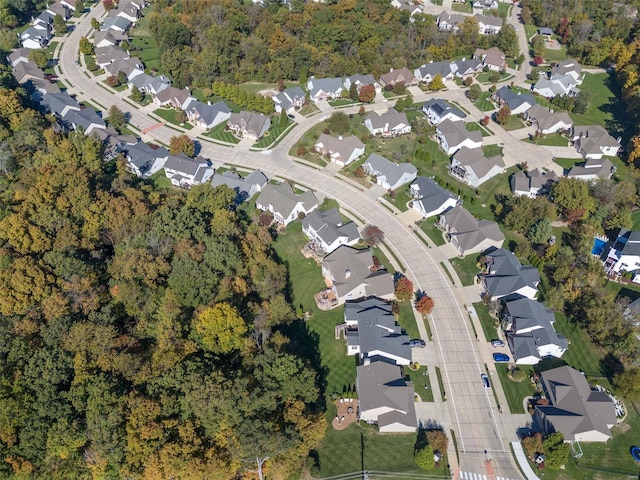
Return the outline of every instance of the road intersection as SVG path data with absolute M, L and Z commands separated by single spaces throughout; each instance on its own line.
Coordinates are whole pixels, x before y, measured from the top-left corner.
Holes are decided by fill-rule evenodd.
M 486 475 L 486 454 L 490 455 L 492 471 L 495 475 L 508 478 L 522 478 L 510 451 L 509 442 L 517 440 L 516 428 L 522 426 L 523 416 L 514 416 L 503 410 L 499 410 L 490 390 L 484 388 L 480 376 L 485 370 L 486 346 L 475 339 L 465 307 L 471 301 L 461 288 L 453 287 L 440 266 L 440 261 L 446 261 L 441 252 L 428 247 L 402 216 L 395 215 L 378 201 L 379 189 L 367 190 L 353 182 L 347 182 L 331 168 L 317 169 L 295 160 L 288 152 L 298 139 L 312 126 L 331 114 L 322 112 L 311 117 L 298 117 L 298 125 L 271 151 L 255 152 L 201 141 L 201 154 L 211 159 L 215 166 L 232 165 L 254 169 L 259 167 L 270 176 L 290 180 L 301 186 L 315 190 L 320 196 L 337 199 L 341 205 L 363 222 L 380 226 L 386 234 L 386 242 L 417 288 L 428 293 L 436 301 L 431 320 L 433 342 L 429 344 L 442 371 L 446 402 L 435 405 L 432 410 L 434 417 L 422 418 L 434 420 L 455 432 L 459 461 L 451 448 L 449 457 L 452 468 Z M 140 131 L 143 141 L 157 141 L 167 144 L 170 138 L 178 133 L 175 128 L 160 124 L 127 98 L 125 92 L 117 93 L 103 86 L 86 72 L 78 62 L 80 37 L 91 34 L 90 18 L 104 16 L 103 4 L 99 3 L 87 14 L 80 18 L 72 32 L 62 39 L 58 53 L 60 78 L 69 85 L 68 92 L 79 100 L 92 102 L 106 110 L 112 105 L 129 114 L 130 124 Z M 517 137 L 499 127 L 492 127 L 496 133 L 490 141 L 501 144 L 507 166 L 526 161 L 531 168 L 554 168 L 551 151 L 530 144 L 525 149 L 520 141 L 524 134 L 519 130 Z M 478 120 L 485 115 L 466 99 L 464 91 L 453 87 L 439 96 L 465 106 L 471 119 Z M 423 101 L 432 96 L 415 89 L 414 101 Z M 521 69 L 511 81 L 518 83 L 525 79 L 526 71 Z M 498 398 L 504 398 L 499 381 L 494 377 L 491 385 L 499 391 Z M 368 111 L 390 105 L 384 100 L 367 107 Z M 425 324 L 418 323 L 423 338 L 428 338 Z M 341 110 L 347 113 L 356 113 L 359 106 Z M 523 28 L 519 28 L 519 40 L 526 42 Z M 509 21 L 517 21 L 515 9 Z

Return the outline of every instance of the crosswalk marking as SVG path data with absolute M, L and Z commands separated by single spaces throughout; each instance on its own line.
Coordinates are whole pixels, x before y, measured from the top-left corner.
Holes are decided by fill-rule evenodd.
M 489 480 L 486 474 L 480 474 L 471 472 L 467 472 L 461 471 L 459 475 L 459 479 L 462 480 Z M 496 477 L 492 477 L 490 478 L 495 478 L 497 480 L 512 480 L 505 477 L 497 476 Z

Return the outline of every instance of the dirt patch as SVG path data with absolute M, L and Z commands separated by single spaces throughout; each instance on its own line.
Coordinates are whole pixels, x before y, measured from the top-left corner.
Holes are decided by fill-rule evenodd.
M 614 426 L 612 429 L 621 434 L 626 432 L 630 430 L 631 428 L 631 426 L 627 423 L 625 422 Z
M 561 46 L 557 40 L 552 39 L 548 39 L 546 42 L 545 48 L 552 50 L 561 50 Z
M 263 96 L 266 97 L 271 97 L 278 94 L 279 93 L 278 90 L 272 88 L 270 89 L 265 89 L 258 91 L 258 94 Z

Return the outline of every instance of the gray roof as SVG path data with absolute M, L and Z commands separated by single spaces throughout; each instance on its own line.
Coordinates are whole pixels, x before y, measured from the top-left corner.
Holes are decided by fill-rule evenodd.
M 417 192 L 419 198 L 413 201 L 422 203 L 426 212 L 431 212 L 436 210 L 442 206 L 449 198 L 457 199 L 456 195 L 438 185 L 433 179 L 420 176 L 419 175 L 411 185 L 412 192 Z
M 41 103 L 46 110 L 57 115 L 61 115 L 65 109 L 65 108 L 70 107 L 80 110 L 80 106 L 78 102 L 66 92 L 60 92 L 62 93 L 50 94 L 45 94 L 41 102 Z
M 381 175 L 385 177 L 390 185 L 395 185 L 405 173 L 412 175 L 417 175 L 417 169 L 412 163 L 405 163 L 397 164 L 377 154 L 373 153 L 370 154 L 365 163 L 370 166 L 373 171 L 377 172 L 378 177 Z
M 193 176 L 203 167 L 208 167 L 209 163 L 203 159 L 199 160 L 190 158 L 183 153 L 179 153 L 178 155 L 171 155 L 170 154 L 163 168 L 174 170 L 177 172 L 192 176 Z
M 255 113 L 247 111 L 242 111 L 239 113 L 231 113 L 230 117 L 227 123 L 228 127 L 233 125 L 245 130 L 257 137 L 261 137 L 268 129 L 271 123 L 271 119 L 270 117 L 260 113 Z
M 113 16 L 115 17 L 110 17 L 106 19 L 99 29 L 103 31 L 109 29 L 113 26 L 117 27 L 123 31 L 127 31 L 131 26 L 131 22 L 127 19 L 123 17 L 119 16 Z
M 339 154 L 344 161 L 350 158 L 355 149 L 363 149 L 365 146 L 359 138 L 353 135 L 339 138 L 334 137 L 328 134 L 322 133 L 317 140 L 316 145 L 321 143 L 325 148 L 331 152 Z
M 585 154 L 602 154 L 601 147 L 620 147 L 618 141 L 614 138 L 600 125 L 594 125 L 590 126 L 574 126 L 572 130 L 572 136 L 579 150 Z
M 554 126 L 559 122 L 563 122 L 568 125 L 572 125 L 572 121 L 567 112 L 558 112 L 552 111 L 547 108 L 537 104 L 525 112 L 529 118 L 535 120 L 539 128 L 543 130 L 548 129 Z
M 375 351 L 381 352 L 411 361 L 411 348 L 409 342 L 409 337 L 396 322 L 395 317 L 392 312 L 390 304 L 377 298 L 370 298 L 357 302 L 345 302 L 345 319 L 357 322 L 360 351 L 363 357 L 367 357 Z
M 357 366 L 357 378 L 359 406 L 361 410 L 371 410 L 387 406 L 395 411 L 378 416 L 378 423 L 380 427 L 394 423 L 399 423 L 411 427 L 417 427 L 414 400 L 414 388 L 412 382 L 404 381 L 399 367 L 382 362 L 371 362 L 370 364 Z
M 504 308 L 503 315 L 514 323 L 511 330 L 517 333 L 526 330 L 544 328 L 544 329 L 553 330 L 553 325 L 555 322 L 555 316 L 552 310 L 548 309 L 540 302 L 524 297 L 503 299 Z
M 481 59 L 477 59 L 469 58 L 471 59 L 462 60 L 454 62 L 456 74 L 460 76 L 464 74 L 470 70 L 473 71 L 477 71 L 482 64 Z
M 33 26 L 25 30 L 21 35 L 22 39 L 32 38 L 37 39 L 39 38 L 44 40 L 49 41 L 53 36 L 49 28 L 37 28 Z
M 622 253 L 622 255 L 631 255 L 633 256 L 640 255 L 640 231 L 633 231 L 623 228 L 622 227 L 612 248 Z
M 403 82 L 406 84 L 410 84 L 415 83 L 416 79 L 412 72 L 405 67 L 401 67 L 403 68 L 393 70 L 385 74 L 381 75 L 381 80 L 386 84 L 393 84 Z
M 608 158 L 603 158 L 601 159 L 589 159 L 582 165 L 577 165 L 571 168 L 567 174 L 568 177 L 577 177 L 595 175 L 602 178 L 609 178 L 615 170 L 615 168 L 612 163 Z
M 492 16 L 492 15 L 488 16 L 479 14 L 474 15 L 474 16 L 477 20 L 480 24 L 480 22 L 486 25 L 490 25 L 498 27 L 501 27 L 503 24 L 503 19 L 499 17 Z
M 44 79 L 38 78 L 32 78 L 25 82 L 25 86 L 27 90 L 35 101 L 40 102 L 45 94 L 54 94 L 61 93 L 60 88 L 56 84 Z
M 398 112 L 395 108 L 391 108 L 381 114 L 374 111 L 370 112 L 364 119 L 370 121 L 373 129 L 384 128 L 388 126 L 389 129 L 393 129 L 402 124 L 407 125 L 411 125 L 408 121 L 406 113 L 402 112 Z
M 313 97 L 321 91 L 326 92 L 336 92 L 340 90 L 343 86 L 343 82 L 341 78 L 314 78 L 309 81 L 312 83 L 312 87 L 309 92 L 311 97 Z
M 32 50 L 27 48 L 18 48 L 8 55 L 8 59 L 11 64 L 20 59 L 27 59 L 28 61 L 29 55 Z
M 483 63 L 486 65 L 491 65 L 496 66 L 501 68 L 506 66 L 506 56 L 499 48 L 495 46 L 488 49 L 477 48 L 474 54 L 474 57 L 482 58 Z
M 448 119 L 446 119 L 436 126 L 437 130 L 446 138 L 448 146 L 454 146 L 458 145 L 466 139 L 470 139 L 477 142 L 482 142 L 482 134 L 479 130 L 473 131 L 468 131 L 463 122 L 454 122 Z
M 486 255 L 490 274 L 482 276 L 488 291 L 492 297 L 502 297 L 510 294 L 521 288 L 527 286 L 536 289 L 540 279 L 539 271 L 534 266 L 523 266 L 513 253 L 501 248 L 494 251 Z
M 534 96 L 532 94 L 526 93 L 515 92 L 507 86 L 504 86 L 496 91 L 496 96 L 507 104 L 512 111 L 514 111 L 525 103 L 531 106 L 536 105 L 536 101 Z
M 283 218 L 288 218 L 291 213 L 299 202 L 303 203 L 305 211 L 311 210 L 313 206 L 318 204 L 318 200 L 312 190 L 305 191 L 301 194 L 296 194 L 289 183 L 285 182 L 277 185 L 273 185 L 267 184 L 256 200 L 256 203 L 264 206 L 273 205 L 273 211 L 281 214 Z
M 565 75 L 570 72 L 580 73 L 582 69 L 581 65 L 574 59 L 566 59 L 555 64 L 551 69 L 551 77 L 560 76 Z
M 552 183 L 557 181 L 558 177 L 554 171 L 548 171 L 546 172 L 535 169 L 531 171 L 522 171 L 518 172 L 511 177 L 511 187 L 513 192 L 520 191 L 531 191 L 531 189 L 549 189 Z
M 373 75 L 369 74 L 355 74 L 347 77 L 351 84 L 362 85 L 373 85 L 376 83 Z
M 108 30 L 99 30 L 95 32 L 93 41 L 95 46 L 96 45 L 105 39 L 113 45 L 117 45 L 121 41 L 127 38 L 127 36 L 115 30 L 110 29 Z
M 301 87 L 295 86 L 297 87 L 291 87 L 286 89 L 282 92 L 275 94 L 273 98 L 277 99 L 277 102 L 283 109 L 288 110 L 296 99 L 306 98 L 306 94 Z
M 456 107 L 441 99 L 437 99 L 433 98 L 424 103 L 423 109 L 429 109 L 433 111 L 440 117 L 442 117 L 447 114 L 451 113 L 458 117 L 462 119 L 466 118 L 466 114 Z
M 64 122 L 75 128 L 80 127 L 87 129 L 92 125 L 96 126 L 99 128 L 106 128 L 106 125 L 104 121 L 98 114 L 94 108 L 87 107 L 79 111 L 75 110 L 67 111 L 66 115 L 62 118 Z
M 106 46 L 100 47 L 95 48 L 95 52 L 96 62 L 99 64 L 110 63 L 116 60 L 124 60 L 130 58 L 129 53 L 124 51 L 122 48 L 115 46 L 110 45 Z
M 538 29 L 538 33 L 542 35 L 553 35 L 553 31 L 551 28 L 547 27 L 542 27 Z
M 497 223 L 487 220 L 477 220 L 467 210 L 460 206 L 457 206 L 442 215 L 445 219 L 449 228 L 453 230 L 461 249 L 464 251 L 469 250 L 475 247 L 485 240 L 489 239 L 497 242 L 504 241 L 505 237 L 500 230 Z
M 14 76 L 18 82 L 22 81 L 26 81 L 25 78 L 28 77 L 39 78 L 44 79 L 44 73 L 35 63 L 31 62 L 20 62 L 15 66 L 13 68 L 13 72 Z
M 169 80 L 165 77 L 161 75 L 156 76 L 152 76 L 144 73 L 132 77 L 127 81 L 140 89 L 147 89 L 151 88 L 157 92 L 161 91 L 163 88 L 167 88 L 170 84 Z
M 462 24 L 467 17 L 467 16 L 461 14 L 455 13 L 451 13 L 444 10 L 438 17 L 441 23 L 443 21 L 450 25 L 454 25 Z
M 161 158 L 167 158 L 169 154 L 168 150 L 164 146 L 154 150 L 141 140 L 133 145 L 125 145 L 122 147 L 122 151 L 126 152 L 130 162 L 134 165 L 143 173 L 150 168 L 156 159 Z
M 245 177 L 242 177 L 233 171 L 226 171 L 222 173 L 216 173 L 212 179 L 211 184 L 213 188 L 221 185 L 225 185 L 236 191 L 237 196 L 235 201 L 244 201 L 251 193 L 255 188 L 261 188 L 268 183 L 268 179 L 264 173 L 259 170 L 255 170 Z
M 419 68 L 420 74 L 423 78 L 429 76 L 433 77 L 439 73 L 442 77 L 446 77 L 452 73 L 456 67 L 456 65 L 450 61 L 446 60 L 442 61 L 433 62 L 423 65 Z
M 124 59 L 118 59 L 107 65 L 104 68 L 106 72 L 113 76 L 118 76 L 118 72 L 122 72 L 129 78 L 131 74 L 134 70 L 139 70 L 143 71 L 144 69 L 143 65 L 141 61 L 137 56 L 132 58 Z
M 317 234 L 325 243 L 330 244 L 341 237 L 347 237 L 347 242 L 353 241 L 359 238 L 359 234 L 358 229 L 354 222 L 343 223 L 340 214 L 336 208 L 328 210 L 315 210 L 305 217 L 302 222 L 303 228 L 305 231 L 310 225 Z
M 465 146 L 464 146 L 453 155 L 453 159 L 457 160 L 464 167 L 473 170 L 477 177 L 480 178 L 484 177 L 493 167 L 497 166 L 504 169 L 506 166 L 501 156 L 485 157 L 481 148 L 471 149 Z
M 575 440 L 576 435 L 596 430 L 608 437 L 612 437 L 608 425 L 616 424 L 615 406 L 612 400 L 605 392 L 597 391 L 592 391 L 584 375 L 578 371 L 568 366 L 564 366 L 540 373 L 542 382 L 550 402 L 550 406 L 535 406 L 543 414 L 556 432 L 563 432 L 566 441 Z
M 366 285 L 366 296 L 384 296 L 393 294 L 394 288 L 392 276 L 385 270 L 371 271 L 374 265 L 372 249 L 359 250 L 348 246 L 342 245 L 325 257 L 322 262 L 324 267 L 330 271 L 333 278 L 333 284 L 339 296 L 343 296 L 350 292 L 363 283 Z
M 35 18 L 36 23 L 39 19 L 40 23 L 44 23 L 52 26 L 55 15 L 49 12 L 45 11 L 43 11 Z
M 208 125 L 212 124 L 213 122 L 220 112 L 227 113 L 231 113 L 231 109 L 227 106 L 225 102 L 221 101 L 211 105 L 198 101 L 192 101 L 188 106 L 188 110 L 195 110 L 198 114 L 200 118 Z

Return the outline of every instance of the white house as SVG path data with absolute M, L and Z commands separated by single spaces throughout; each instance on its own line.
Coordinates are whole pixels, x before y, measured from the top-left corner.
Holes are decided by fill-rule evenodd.
M 139 141 L 133 145 L 127 144 L 117 146 L 117 152 L 124 154 L 127 162 L 127 169 L 137 176 L 143 178 L 147 178 L 151 176 L 162 169 L 169 156 L 168 150 L 163 147 L 153 148 L 141 141 Z
M 624 273 L 632 273 L 634 283 L 640 283 L 640 231 L 633 231 L 622 228 L 619 233 L 615 241 L 608 251 L 604 263 L 604 268 L 607 275 L 620 275 Z
M 602 126 L 596 125 L 592 126 L 574 126 L 571 131 L 571 138 L 577 151 L 586 159 L 600 159 L 604 156 L 616 156 L 620 148 L 620 141 L 613 138 Z
M 498 72 L 505 69 L 507 66 L 506 59 L 506 55 L 498 48 L 494 46 L 486 50 L 478 48 L 475 52 L 473 57 L 482 61 L 483 65 L 487 67 L 489 70 Z
M 314 242 L 321 248 L 324 253 L 330 253 L 342 245 L 353 246 L 359 241 L 360 237 L 357 227 L 354 222 L 343 223 L 342 218 L 338 210 L 334 208 L 329 210 L 315 210 L 305 217 L 302 221 L 302 229 L 309 240 Z
M 502 86 L 491 95 L 491 99 L 500 105 L 500 106 L 507 105 L 511 111 L 511 115 L 518 115 L 524 113 L 537 104 L 534 96 L 529 93 L 516 92 L 507 86 Z
M 230 118 L 231 110 L 223 101 L 213 104 L 201 102 L 193 99 L 187 106 L 186 112 L 188 120 L 196 126 L 200 126 L 206 129 L 210 129 L 217 125 L 222 123 Z
M 256 206 L 259 210 L 273 213 L 275 221 L 286 226 L 293 221 L 298 219 L 300 214 L 307 215 L 318 207 L 318 201 L 315 195 L 312 191 L 306 191 L 300 194 L 295 193 L 292 186 L 286 182 L 281 184 L 275 185 L 267 184 L 262 191 L 256 200 Z
M 550 134 L 568 130 L 573 126 L 573 122 L 567 112 L 555 112 L 537 104 L 525 112 L 525 117 L 536 129 L 540 134 Z
M 391 190 L 395 190 L 401 186 L 413 181 L 417 175 L 417 168 L 410 163 L 396 164 L 377 154 L 372 153 L 362 166 L 366 173 L 376 177 L 376 183 L 386 189 Z
M 425 102 L 422 108 L 423 113 L 427 116 L 430 124 L 437 125 L 445 120 L 449 120 L 453 122 L 465 120 L 466 116 L 467 115 L 458 108 L 443 100 L 434 98 Z
M 535 198 L 539 195 L 548 193 L 553 183 L 557 182 L 558 178 L 555 172 L 551 171 L 540 171 L 538 168 L 531 171 L 520 171 L 513 175 L 510 180 L 511 188 L 513 195 L 518 196 L 527 196 L 531 198 Z
M 501 156 L 497 155 L 489 158 L 484 155 L 482 149 L 470 149 L 466 147 L 462 147 L 456 152 L 452 156 L 450 168 L 450 172 L 453 177 L 465 183 L 474 188 L 476 188 L 492 178 L 506 171 L 506 166 Z
M 498 1 L 496 0 L 474 0 L 472 4 L 473 9 L 484 10 L 497 10 L 498 8 Z
M 481 275 L 481 283 L 483 288 L 483 292 L 493 301 L 512 295 L 518 295 L 530 299 L 534 299 L 538 292 L 537 288 L 540 282 L 540 275 L 536 267 L 526 265 L 522 265 L 512 252 L 499 248 L 492 251 L 485 255 L 486 265 L 486 272 Z
M 447 155 L 451 155 L 461 148 L 466 147 L 470 149 L 480 148 L 482 145 L 482 135 L 480 131 L 468 131 L 464 123 L 458 121 L 454 122 L 447 119 L 438 124 L 436 128 L 436 139 L 441 147 Z
M 381 86 L 374 79 L 373 75 L 369 74 L 362 75 L 360 74 L 354 74 L 345 78 L 344 83 L 344 87 L 348 92 L 354 83 L 359 93 L 363 86 L 368 85 L 372 85 L 377 92 L 381 91 Z
M 318 79 L 313 77 L 307 81 L 307 90 L 308 88 L 310 98 L 315 101 L 322 100 L 328 100 L 340 98 L 344 90 L 342 78 L 326 78 Z
M 272 97 L 275 107 L 275 112 L 280 113 L 283 109 L 288 113 L 292 113 L 306 104 L 306 93 L 299 87 L 290 87 Z
M 380 135 L 384 137 L 394 137 L 400 135 L 411 133 L 411 125 L 409 122 L 405 113 L 396 111 L 393 107 L 385 112 L 380 114 L 376 112 L 370 112 L 365 118 L 365 125 L 371 134 L 375 136 Z
M 256 140 L 262 137 L 269 129 L 271 125 L 271 117 L 260 113 L 256 113 L 245 111 L 238 113 L 231 113 L 226 127 L 237 136 L 243 138 L 248 138 Z
M 501 247 L 505 239 L 496 222 L 485 220 L 478 220 L 468 211 L 459 205 L 445 212 L 440 216 L 438 224 L 445 233 L 448 241 L 458 250 L 460 256 L 465 256 L 472 253 L 478 253 L 486 250 L 492 247 Z
M 177 155 L 170 155 L 164 165 L 165 176 L 170 180 L 173 185 L 185 188 L 189 188 L 195 185 L 207 183 L 214 174 L 214 170 L 208 160 L 200 157 L 193 159 L 181 153 Z
M 456 75 L 458 68 L 458 63 L 446 60 L 444 61 L 432 62 L 423 65 L 414 71 L 414 75 L 419 82 L 429 83 L 439 74 L 443 80 L 452 80 Z
M 410 193 L 413 199 L 412 204 L 412 208 L 422 215 L 423 218 L 428 218 L 432 216 L 438 215 L 460 204 L 461 203 L 459 197 L 439 186 L 433 179 L 420 176 L 410 185 Z
M 493 35 L 499 33 L 502 27 L 503 23 L 502 18 L 494 16 L 488 16 L 477 14 L 473 16 L 475 17 L 478 23 L 479 33 L 482 35 Z
M 332 163 L 335 163 L 343 167 L 351 163 L 364 154 L 365 146 L 360 139 L 354 136 L 338 137 L 337 138 L 323 133 L 319 137 L 314 146 L 314 150 L 318 153 L 329 157 Z
M 568 178 L 577 178 L 586 181 L 595 181 L 601 178 L 610 178 L 616 170 L 616 168 L 608 158 L 602 158 L 600 159 L 589 159 L 581 165 L 576 165 L 572 167 L 566 175 Z

